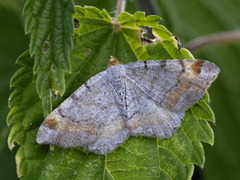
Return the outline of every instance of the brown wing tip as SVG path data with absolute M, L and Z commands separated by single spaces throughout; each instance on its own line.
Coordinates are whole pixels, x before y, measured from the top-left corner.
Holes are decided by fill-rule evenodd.
M 52 129 L 56 130 L 59 124 L 59 123 L 56 118 L 56 116 L 53 117 L 48 119 L 46 119 L 43 123 L 43 125 L 50 128 L 51 129 Z
M 196 60 L 196 61 L 192 63 L 191 67 L 195 75 L 196 73 L 196 75 L 200 74 L 202 66 L 204 62 L 203 60 Z

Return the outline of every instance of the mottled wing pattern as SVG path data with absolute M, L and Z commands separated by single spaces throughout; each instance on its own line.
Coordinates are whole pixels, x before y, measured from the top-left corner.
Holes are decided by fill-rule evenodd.
M 201 60 L 173 60 L 169 61 L 146 61 L 130 63 L 126 65 L 119 65 L 110 67 L 107 70 L 96 75 L 89 80 L 78 89 L 58 107 L 45 119 L 40 128 L 37 137 L 38 144 L 51 144 L 63 147 L 81 147 L 92 152 L 99 154 L 108 154 L 124 143 L 127 138 L 131 135 L 136 135 L 161 138 L 171 137 L 180 126 L 185 115 L 185 111 L 202 98 L 207 89 L 216 78 L 219 72 L 219 68 L 215 65 L 209 62 Z
M 217 76 L 219 72 L 219 68 L 215 65 L 209 62 L 200 60 L 174 60 L 170 61 L 145 61 L 126 64 L 126 88 L 128 119 L 127 124 L 132 135 L 137 135 L 161 138 L 166 137 L 171 137 L 180 126 L 185 114 L 185 110 L 189 109 L 194 104 L 198 102 L 204 95 L 207 89 Z
M 125 112 L 123 108 L 125 107 L 122 101 L 116 101 L 116 99 L 120 99 L 113 88 L 116 83 L 112 85 L 110 75 L 110 69 L 96 75 L 89 80 L 78 89 L 58 107 L 50 114 L 42 124 L 38 132 L 37 141 L 40 144 L 51 144 L 63 147 L 81 147 L 97 154 L 105 154 L 111 152 L 123 143 L 129 136 L 129 130 L 125 127 L 125 123 L 123 120 Z M 121 95 L 121 90 L 125 85 L 117 85 L 121 86 L 118 91 Z M 125 79 L 119 78 L 122 80 L 117 83 L 121 83 Z
M 126 76 L 140 88 L 146 94 L 154 100 L 158 102 L 160 107 L 167 109 L 171 111 L 184 111 L 188 109 L 202 98 L 208 88 L 211 84 L 216 78 L 219 72 L 219 68 L 211 62 L 200 60 L 163 60 L 161 61 L 143 61 L 132 63 L 125 65 L 126 69 Z
M 153 99 L 141 89 L 141 84 L 137 84 L 131 80 L 127 78 L 126 83 L 126 89 L 127 112 L 128 116 L 127 125 L 130 131 L 131 135 L 136 135 L 161 138 L 171 137 L 180 126 L 185 114 L 185 111 L 173 112 L 165 108 L 161 107 L 159 102 L 158 102 Z

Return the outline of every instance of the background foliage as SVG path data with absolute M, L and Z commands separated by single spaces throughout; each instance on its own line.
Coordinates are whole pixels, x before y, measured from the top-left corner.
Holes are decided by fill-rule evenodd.
M 221 69 L 221 73 L 218 79 L 210 89 L 212 103 L 211 105 L 214 110 L 216 118 L 216 126 L 213 127 L 215 132 L 216 139 L 213 147 L 206 145 L 206 160 L 205 167 L 201 173 L 201 177 L 205 179 L 233 179 L 240 176 L 239 166 L 240 158 L 239 154 L 240 150 L 239 134 L 238 131 L 240 124 L 239 99 L 240 92 L 239 69 L 238 71 L 239 63 L 238 59 L 240 50 L 240 43 L 233 43 L 229 44 L 223 44 L 215 45 L 194 53 L 195 57 L 209 60 L 216 63 Z M 181 1 L 165 0 L 159 0 L 154 2 L 158 5 L 150 11 L 159 14 L 164 20 L 165 26 L 181 40 L 183 45 L 187 45 L 190 40 L 207 34 L 229 30 L 239 30 L 239 22 L 240 13 L 238 9 L 240 2 L 237 0 L 233 1 L 223 0 L 212 0 L 211 2 L 206 0 L 196 1 L 185 0 Z M 22 4 L 15 6 L 20 2 L 12 0 L 7 2 L 0 2 L 0 19 L 1 23 L 0 32 L 0 61 L 2 64 L 0 72 L 1 85 L 0 92 L 2 99 L 0 106 L 0 157 L 1 161 L 0 166 L 0 176 L 8 179 L 12 179 L 16 178 L 15 169 L 14 154 L 9 151 L 5 143 L 7 138 L 8 130 L 5 124 L 5 118 L 8 110 L 7 105 L 7 99 L 9 95 L 9 79 L 16 70 L 16 66 L 13 66 L 17 57 L 28 47 L 28 37 L 24 35 L 23 29 L 24 29 L 21 15 Z M 83 1 L 75 1 L 82 5 L 93 5 L 101 9 L 104 8 L 110 12 L 115 9 L 115 2 L 110 0 L 99 3 L 100 1 Z M 145 8 L 144 1 L 128 1 L 126 10 L 133 14 L 137 10 L 141 9 L 148 12 Z

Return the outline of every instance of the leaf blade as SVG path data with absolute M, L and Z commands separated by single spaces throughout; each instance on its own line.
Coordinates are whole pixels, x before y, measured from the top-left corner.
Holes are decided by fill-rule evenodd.
M 70 59 L 70 53 L 73 46 L 72 40 L 73 28 L 73 19 L 72 15 L 75 11 L 74 10 L 74 4 L 72 0 L 69 1 L 59 0 L 39 1 L 27 0 L 23 10 L 23 14 L 26 15 L 25 30 L 26 34 L 31 33 L 29 50 L 31 56 L 34 56 L 34 63 L 33 72 L 37 75 L 37 79 L 36 88 L 39 95 L 43 100 L 42 104 L 44 108 L 45 116 L 50 112 L 51 101 L 47 100 L 50 98 L 49 94 L 50 88 L 63 95 L 65 91 L 65 84 L 64 73 L 70 72 L 71 68 Z M 55 70 L 51 69 L 55 65 Z

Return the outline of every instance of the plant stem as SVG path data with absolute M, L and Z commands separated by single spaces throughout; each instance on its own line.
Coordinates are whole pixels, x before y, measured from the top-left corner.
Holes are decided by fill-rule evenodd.
M 146 14 L 147 15 L 159 14 L 160 10 L 158 8 L 158 4 L 157 6 L 156 0 L 139 0 L 135 2 L 138 4 L 138 5 L 141 11 L 144 11 Z
M 118 0 L 117 3 L 115 15 L 115 19 L 114 17 L 115 20 L 113 21 L 117 22 L 117 19 L 118 15 L 125 11 L 126 4 L 126 0 Z
M 239 41 L 240 39 L 240 31 L 231 31 L 227 32 L 217 33 L 205 36 L 195 39 L 191 41 L 187 44 L 186 48 L 192 52 L 211 45 L 213 44 L 217 44 L 229 42 Z
M 115 56 L 116 45 L 117 39 L 117 35 L 119 31 L 120 27 L 120 24 L 117 19 L 118 19 L 118 15 L 122 13 L 124 10 L 125 12 L 126 0 L 118 0 L 117 3 L 115 14 L 114 21 L 114 28 L 115 34 L 114 43 L 113 54 L 111 55 Z

